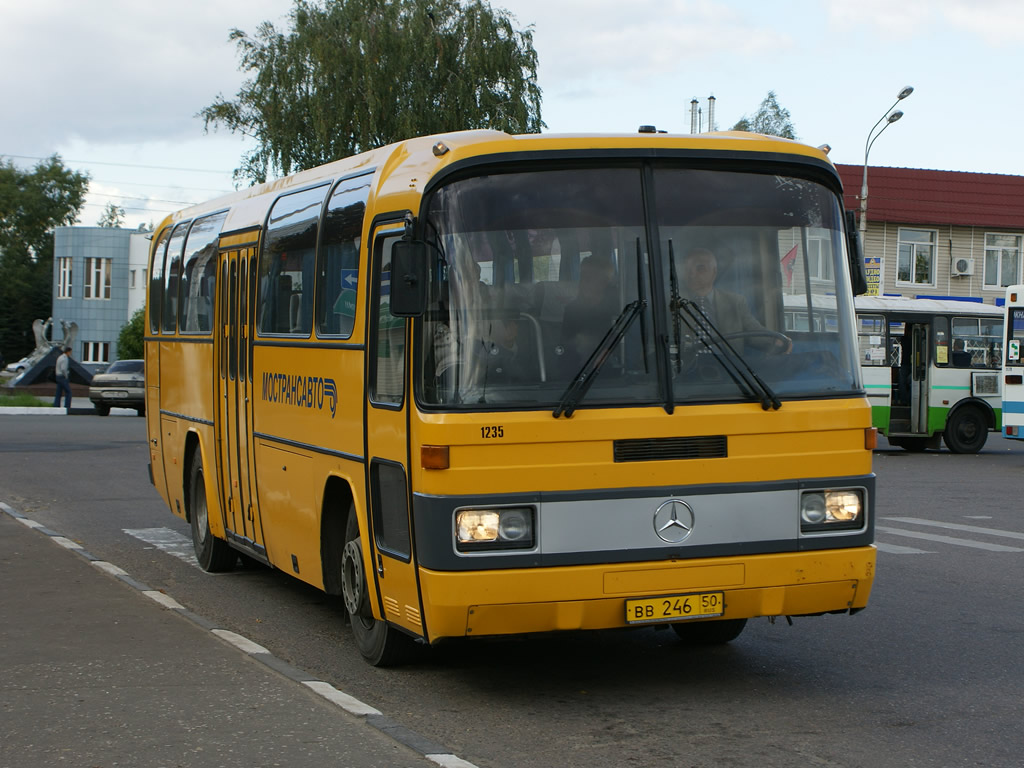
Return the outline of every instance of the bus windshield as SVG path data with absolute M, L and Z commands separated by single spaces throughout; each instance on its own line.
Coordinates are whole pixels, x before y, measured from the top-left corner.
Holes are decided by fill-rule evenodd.
M 852 344 L 853 315 L 839 202 L 835 194 L 814 181 L 768 174 L 640 165 L 495 173 L 456 180 L 437 189 L 426 204 L 426 234 L 434 259 L 430 273 L 428 310 L 420 327 L 416 366 L 423 405 L 461 408 L 562 408 L 575 387 L 582 407 L 766 400 L 765 391 L 781 398 L 848 395 L 861 389 L 859 366 Z

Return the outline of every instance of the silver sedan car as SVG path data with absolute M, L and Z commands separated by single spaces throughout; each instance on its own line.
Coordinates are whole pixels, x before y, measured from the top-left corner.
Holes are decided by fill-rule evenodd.
M 89 395 L 97 413 L 102 416 L 108 415 L 111 407 L 131 408 L 136 410 L 139 416 L 145 415 L 145 393 L 144 360 L 120 360 L 115 362 L 103 373 L 94 375 L 90 384 Z

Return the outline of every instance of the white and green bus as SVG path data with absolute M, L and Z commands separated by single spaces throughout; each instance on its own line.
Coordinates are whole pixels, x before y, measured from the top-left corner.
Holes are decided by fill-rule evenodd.
M 940 447 L 940 438 L 953 453 L 977 453 L 984 446 L 989 431 L 1001 431 L 1002 412 L 1001 385 L 1004 315 L 1002 307 L 962 300 L 862 296 L 855 299 L 863 380 L 872 409 L 873 425 L 894 445 L 913 452 Z

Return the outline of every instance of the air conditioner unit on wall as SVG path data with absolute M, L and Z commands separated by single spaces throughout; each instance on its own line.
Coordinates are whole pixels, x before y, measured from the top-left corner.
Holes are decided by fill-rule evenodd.
M 951 276 L 968 276 L 973 275 L 974 267 L 974 258 L 958 257 L 952 259 L 951 272 Z

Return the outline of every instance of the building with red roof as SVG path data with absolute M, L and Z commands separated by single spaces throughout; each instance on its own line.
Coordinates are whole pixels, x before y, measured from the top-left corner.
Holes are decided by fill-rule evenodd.
M 868 190 L 864 249 L 870 278 L 875 281 L 871 292 L 916 297 L 955 297 L 1002 304 L 1006 285 L 1024 282 L 1022 267 L 1022 240 L 1024 236 L 1024 176 L 868 166 Z M 836 165 L 844 185 L 845 208 L 860 212 L 864 166 Z

